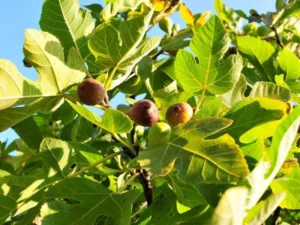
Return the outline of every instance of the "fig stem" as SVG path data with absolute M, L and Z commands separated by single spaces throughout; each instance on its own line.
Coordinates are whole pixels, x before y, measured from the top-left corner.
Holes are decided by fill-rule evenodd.
M 134 147 L 129 143 L 125 141 L 121 138 L 115 133 L 112 133 L 113 137 L 119 142 L 129 149 L 135 152 L 136 151 Z
M 85 68 L 85 71 L 88 77 L 94 79 L 90 72 L 89 72 L 87 68 Z
M 118 63 L 116 66 L 115 64 L 115 66 L 105 82 L 104 87 L 105 91 L 108 91 L 108 89 L 113 78 L 116 72 L 119 65 Z
M 79 98 L 76 98 L 69 95 L 63 95 L 63 97 L 69 100 L 75 102 L 73 101 L 77 101 L 80 102 Z
M 104 111 L 105 111 L 109 108 L 107 108 L 101 105 L 94 105 L 94 107 Z
M 97 166 L 100 164 L 104 163 L 106 161 L 119 155 L 124 154 L 124 152 L 122 151 L 118 151 L 120 152 L 116 152 L 107 156 L 108 157 L 103 158 L 96 162 L 90 165 L 83 168 L 77 172 L 76 172 L 73 174 L 67 177 L 68 178 L 76 177 L 77 176 L 83 173 L 88 170 Z
M 284 49 L 284 47 L 280 39 L 277 29 L 273 26 L 269 27 L 275 32 L 276 41 L 279 46 L 283 49 Z
M 74 101 L 80 102 L 79 98 L 76 98 L 68 95 L 64 95 L 64 99 L 65 98 L 71 101 L 76 102 Z M 104 111 L 108 109 L 107 108 L 101 105 L 95 105 L 93 106 Z

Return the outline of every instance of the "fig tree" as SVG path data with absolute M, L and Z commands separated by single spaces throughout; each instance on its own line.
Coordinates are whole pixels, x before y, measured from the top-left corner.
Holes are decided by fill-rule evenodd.
M 169 107 L 166 114 L 166 118 L 168 122 L 171 126 L 176 126 L 181 123 L 185 123 L 189 121 L 192 118 L 193 114 L 193 110 L 191 106 L 189 104 L 185 103 L 179 103 Z
M 148 138 L 148 147 L 163 145 L 167 143 L 169 141 L 171 133 L 171 128 L 167 123 L 161 122 L 159 122 L 155 124 L 149 129 Z
M 151 126 L 157 122 L 158 120 L 158 109 L 156 105 L 152 101 L 145 99 L 143 100 L 137 101 L 131 108 L 128 113 L 129 116 L 136 124 L 147 127 Z
M 90 78 L 85 80 L 79 85 L 79 86 L 77 90 L 78 96 L 81 102 L 87 105 L 96 105 L 101 103 L 104 99 L 106 95 L 104 88 L 101 83 L 100 83 L 96 80 Z

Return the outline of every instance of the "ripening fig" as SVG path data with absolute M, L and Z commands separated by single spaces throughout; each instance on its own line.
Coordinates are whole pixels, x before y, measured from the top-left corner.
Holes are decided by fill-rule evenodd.
M 79 86 L 77 90 L 78 96 L 81 102 L 87 105 L 96 105 L 101 103 L 104 99 L 106 95 L 104 88 L 101 83 L 96 80 L 92 79 L 93 78 L 89 78 L 85 80 L 79 85 Z
M 163 145 L 169 142 L 170 137 L 171 133 L 171 128 L 167 123 L 161 122 L 159 122 L 155 124 L 149 129 L 148 138 L 148 147 Z
M 169 107 L 166 114 L 166 118 L 168 122 L 171 126 L 176 126 L 181 123 L 185 123 L 189 121 L 192 118 L 193 114 L 193 110 L 191 106 L 189 104 L 185 103 L 179 103 Z
M 137 101 L 131 108 L 128 113 L 129 116 L 136 124 L 147 127 L 151 126 L 157 122 L 158 120 L 158 109 L 156 105 L 152 101 L 145 99 L 143 100 Z

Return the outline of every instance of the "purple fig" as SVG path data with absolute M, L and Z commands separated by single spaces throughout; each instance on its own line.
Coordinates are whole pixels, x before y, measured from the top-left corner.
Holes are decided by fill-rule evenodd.
M 137 101 L 131 108 L 128 113 L 129 117 L 137 124 L 142 126 L 149 127 L 156 123 L 158 120 L 158 109 L 156 105 L 152 101 L 145 99 L 143 100 Z
M 96 105 L 101 103 L 104 99 L 106 95 L 104 88 L 101 83 L 98 82 L 98 81 L 91 78 L 84 80 L 79 86 L 77 91 L 78 95 L 79 98 L 81 102 L 87 105 Z

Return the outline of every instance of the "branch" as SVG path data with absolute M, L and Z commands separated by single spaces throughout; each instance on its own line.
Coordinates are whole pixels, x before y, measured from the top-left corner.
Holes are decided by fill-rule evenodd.
M 142 169 L 139 175 L 139 178 L 141 183 L 143 187 L 144 193 L 148 206 L 148 207 L 152 204 L 153 200 L 153 188 L 150 181 L 150 177 L 151 175 L 144 169 Z
M 280 215 L 281 208 L 278 206 L 274 212 L 272 218 L 271 225 L 276 225 L 276 221 L 277 221 Z
M 164 49 L 162 48 L 152 57 L 152 60 L 158 59 L 156 58 L 164 52 Z
M 130 149 L 130 150 L 135 152 L 135 150 L 134 146 L 120 138 L 117 134 L 113 133 L 112 132 L 112 136 L 115 137 L 113 138 L 125 146 L 126 148 Z
M 275 32 L 276 41 L 278 45 L 282 48 L 284 48 L 284 47 L 281 41 L 278 33 L 276 28 L 272 26 L 273 27 L 269 27 Z
M 141 185 L 142 183 L 144 195 L 146 199 L 148 207 L 152 204 L 153 200 L 153 188 L 151 184 L 150 179 L 151 174 L 144 169 L 142 169 L 138 171 L 139 175 L 139 177 L 138 175 Z M 124 152 L 132 159 L 136 158 L 138 155 L 136 151 L 133 151 L 129 149 L 124 149 Z

